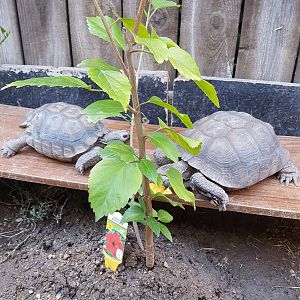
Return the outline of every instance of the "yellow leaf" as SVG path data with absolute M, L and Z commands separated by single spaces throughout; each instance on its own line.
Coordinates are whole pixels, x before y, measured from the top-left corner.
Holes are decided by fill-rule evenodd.
M 155 183 L 151 183 L 149 184 L 150 188 L 154 194 L 159 193 L 161 193 L 165 195 L 169 195 L 173 193 L 172 192 L 168 187 L 167 189 L 162 185 L 156 185 Z

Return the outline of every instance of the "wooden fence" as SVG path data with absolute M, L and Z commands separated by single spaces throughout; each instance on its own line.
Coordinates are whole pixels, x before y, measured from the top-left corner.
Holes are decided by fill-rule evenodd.
M 300 83 L 300 59 L 298 59 L 300 34 L 300 0 L 176 0 L 182 5 L 180 11 L 174 8 L 158 12 L 153 19 L 156 28 L 159 34 L 170 37 L 193 55 L 200 66 L 203 75 L 231 78 L 232 77 L 276 81 L 295 82 Z M 84 59 L 101 57 L 116 65 L 110 47 L 88 33 L 85 17 L 97 15 L 91 0 L 0 0 L 0 25 L 8 29 L 11 33 L 9 37 L 0 48 L 0 64 L 19 64 L 65 66 L 74 66 Z M 138 0 L 100 0 L 106 14 L 111 15 L 113 11 L 127 17 L 134 16 Z M 168 70 L 172 79 L 177 75 L 167 64 L 157 65 L 150 57 L 146 57 L 143 68 L 153 70 L 161 69 Z

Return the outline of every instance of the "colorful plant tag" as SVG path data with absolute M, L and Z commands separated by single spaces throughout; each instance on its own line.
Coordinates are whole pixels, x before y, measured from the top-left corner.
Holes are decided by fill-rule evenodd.
M 115 213 L 108 215 L 107 219 L 106 230 L 105 241 L 103 250 L 105 261 L 105 266 L 115 272 L 118 266 L 118 265 L 122 263 L 123 256 L 126 238 L 128 223 L 121 224 L 122 214 L 116 211 Z

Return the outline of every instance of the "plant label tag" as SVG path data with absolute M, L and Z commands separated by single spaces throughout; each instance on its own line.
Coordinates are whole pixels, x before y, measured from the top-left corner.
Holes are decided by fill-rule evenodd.
M 104 256 L 105 260 L 105 266 L 113 271 L 116 271 L 118 265 L 122 263 L 123 256 L 126 238 L 127 233 L 128 223 L 121 224 L 122 214 L 118 212 L 114 212 L 113 214 L 108 215 L 107 219 L 105 239 L 103 251 Z

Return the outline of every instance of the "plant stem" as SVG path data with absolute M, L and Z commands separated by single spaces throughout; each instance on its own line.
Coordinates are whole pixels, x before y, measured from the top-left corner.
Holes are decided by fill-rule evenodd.
M 124 73 L 127 77 L 129 76 L 128 71 L 121 56 L 116 44 L 109 26 L 106 20 L 102 10 L 97 0 L 93 0 L 95 6 L 103 23 L 104 26 L 109 38 L 111 46 L 112 46 L 114 53 L 115 56 L 118 61 L 119 64 Z

